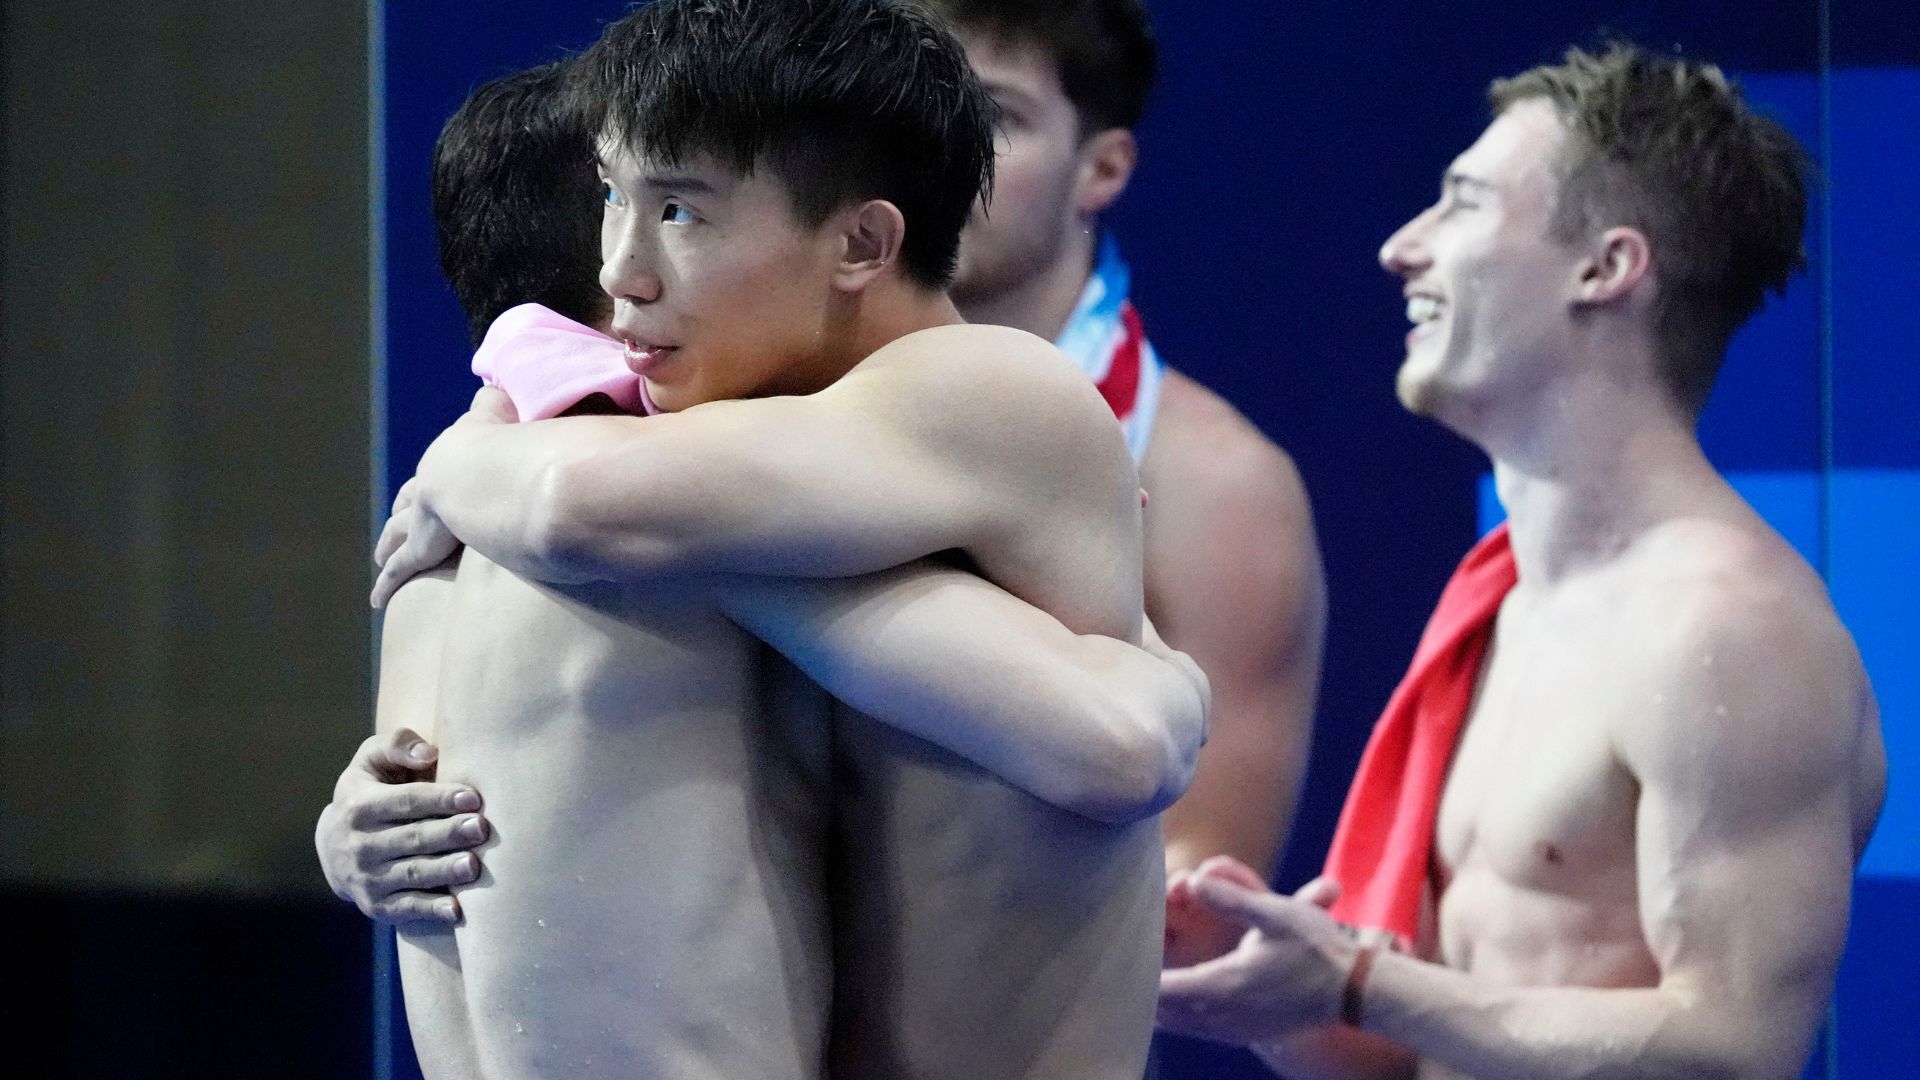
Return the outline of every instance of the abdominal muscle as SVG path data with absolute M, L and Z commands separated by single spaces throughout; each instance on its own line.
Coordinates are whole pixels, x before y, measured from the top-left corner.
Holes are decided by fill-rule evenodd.
M 402 966 L 409 1011 L 429 1074 L 437 1058 L 455 1075 L 511 1080 L 537 1077 L 810 1078 L 819 1076 L 830 987 L 823 879 L 825 791 L 816 791 L 827 731 L 820 725 L 782 724 L 764 714 L 761 649 L 697 598 L 649 588 L 644 607 L 624 589 L 554 591 L 522 581 L 468 552 L 460 571 L 449 617 L 438 707 L 439 780 L 471 784 L 483 793 L 493 834 L 482 850 L 484 876 L 459 892 L 464 922 L 453 932 L 403 934 Z

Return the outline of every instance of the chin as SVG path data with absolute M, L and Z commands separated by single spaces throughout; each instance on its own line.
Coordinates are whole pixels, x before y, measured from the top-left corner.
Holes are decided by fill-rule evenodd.
M 1417 415 L 1431 416 L 1438 396 L 1438 388 L 1431 372 L 1417 369 L 1413 360 L 1409 359 L 1399 369 L 1396 375 L 1395 388 L 1396 396 L 1406 410 Z

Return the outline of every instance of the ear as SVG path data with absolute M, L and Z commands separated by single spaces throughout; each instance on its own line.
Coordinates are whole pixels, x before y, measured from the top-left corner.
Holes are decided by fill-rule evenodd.
M 1651 268 L 1650 243 L 1639 229 L 1622 226 L 1605 230 L 1594 243 L 1593 257 L 1582 265 L 1576 288 L 1576 302 L 1582 305 L 1595 306 L 1616 302 L 1630 293 L 1647 277 Z
M 1137 144 L 1131 131 L 1124 128 L 1110 128 L 1090 136 L 1079 150 L 1079 169 L 1074 196 L 1075 210 L 1089 218 L 1103 212 L 1116 201 L 1127 185 L 1137 161 Z
M 885 200 L 870 200 L 845 212 L 838 235 L 841 247 L 834 275 L 834 287 L 845 292 L 861 292 L 899 259 L 906 228 L 903 215 L 895 205 Z

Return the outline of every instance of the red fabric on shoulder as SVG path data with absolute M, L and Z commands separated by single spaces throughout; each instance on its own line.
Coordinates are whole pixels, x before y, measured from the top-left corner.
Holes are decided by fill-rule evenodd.
M 1349 925 L 1389 930 L 1406 946 L 1416 939 L 1438 808 L 1451 757 L 1468 709 L 1501 602 L 1518 579 L 1505 524 L 1501 524 L 1468 553 L 1449 580 L 1424 631 L 1409 668 L 1377 721 L 1347 796 L 1323 872 L 1342 884 L 1342 894 L 1330 911 Z

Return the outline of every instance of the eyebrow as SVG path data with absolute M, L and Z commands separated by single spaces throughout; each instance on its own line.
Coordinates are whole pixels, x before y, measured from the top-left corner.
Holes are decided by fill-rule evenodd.
M 1482 192 L 1491 193 L 1495 192 L 1495 186 L 1487 180 L 1466 174 L 1456 170 L 1449 170 L 1443 180 L 1444 185 L 1456 188 L 1467 188 Z
M 713 194 L 717 190 L 714 184 L 686 173 L 648 173 L 641 177 L 641 186 L 656 190 L 671 190 L 697 194 Z
M 1035 98 L 1022 88 L 1010 83 L 988 80 L 981 80 L 982 88 L 986 90 L 989 96 L 997 101 L 1004 99 L 1011 104 L 1023 107 L 1033 107 Z
M 657 172 L 643 175 L 640 182 L 643 186 L 655 189 L 670 189 L 698 194 L 712 194 L 717 190 L 714 184 L 687 173 Z M 603 174 L 610 174 L 612 170 L 603 155 L 597 152 L 592 157 L 597 170 Z

